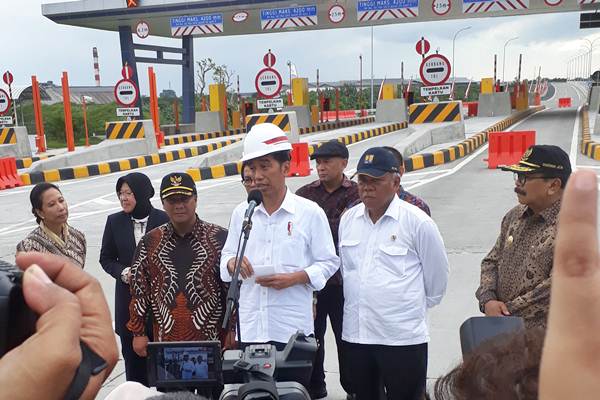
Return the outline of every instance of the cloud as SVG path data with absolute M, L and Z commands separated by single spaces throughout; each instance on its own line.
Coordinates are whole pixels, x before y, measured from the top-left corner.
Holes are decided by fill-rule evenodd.
M 519 54 L 523 54 L 522 73 L 524 77 L 533 77 L 535 68 L 541 66 L 543 75 L 557 76 L 566 74 L 566 61 L 579 52 L 584 42 L 580 39 L 596 37 L 595 30 L 582 31 L 578 29 L 579 13 L 565 13 L 509 17 L 394 24 L 374 27 L 374 73 L 376 77 L 399 77 L 401 61 L 405 63 L 405 77 L 417 76 L 420 59 L 413 46 L 422 35 L 450 59 L 452 55 L 452 37 L 457 30 L 472 25 L 470 30 L 461 33 L 456 42 L 455 62 L 456 76 L 479 78 L 493 75 L 493 56 L 498 54 L 498 76 L 502 71 L 502 54 L 505 41 L 514 35 L 520 38 L 507 46 L 505 75 L 508 80 L 517 74 Z M 59 25 L 43 17 L 39 0 L 19 0 L 16 6 L 3 8 L 0 20 L 5 32 L 16 32 L 12 38 L 4 39 L 1 69 L 11 69 L 18 84 L 28 84 L 34 73 L 40 81 L 52 80 L 59 83 L 62 71 L 68 71 L 71 85 L 94 85 L 92 47 L 98 46 L 102 81 L 103 85 L 113 85 L 120 77 L 121 60 L 118 33 Z M 197 38 L 194 42 L 195 60 L 210 57 L 220 64 L 225 64 L 239 74 L 242 92 L 254 90 L 254 76 L 263 67 L 262 56 L 271 48 L 279 60 L 276 65 L 286 83 L 288 79 L 287 59 L 295 64 L 300 75 L 315 81 L 318 67 L 321 81 L 359 79 L 359 55 L 363 54 L 363 79 L 370 78 L 371 52 L 371 31 L 369 27 L 328 30 L 279 33 L 213 38 Z M 170 87 L 181 93 L 181 73 L 179 67 L 159 65 L 155 68 L 159 90 Z M 172 46 L 179 46 L 180 40 L 150 37 L 142 43 Z M 142 92 L 148 93 L 147 65 L 139 65 L 138 70 Z

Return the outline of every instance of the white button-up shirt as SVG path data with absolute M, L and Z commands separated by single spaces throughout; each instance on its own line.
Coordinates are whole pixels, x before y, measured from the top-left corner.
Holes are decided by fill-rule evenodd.
M 256 208 L 252 220 L 252 228 L 246 249 L 245 255 L 253 266 L 273 266 L 276 273 L 288 273 L 305 270 L 310 280 L 310 285 L 297 285 L 281 290 L 263 287 L 250 280 L 244 281 L 241 287 L 239 309 L 242 342 L 263 342 L 274 341 L 286 343 L 296 331 L 301 330 L 306 334 L 313 334 L 314 327 L 312 305 L 312 291 L 323 289 L 328 279 L 339 269 L 339 262 L 325 213 L 316 203 L 293 194 L 288 190 L 281 207 L 270 216 L 262 204 Z M 232 215 L 227 239 L 223 249 L 220 268 L 222 281 L 231 282 L 231 276 L 227 269 L 227 262 L 235 257 L 245 211 L 249 205 L 246 201 L 236 207 Z
M 422 210 L 395 197 L 384 214 L 374 225 L 362 203 L 353 207 L 342 216 L 339 229 L 339 245 L 345 298 L 343 322 L 343 340 L 354 343 L 401 346 L 425 343 L 430 340 L 426 322 L 426 309 L 439 304 L 446 290 L 449 266 L 442 238 L 435 223 Z

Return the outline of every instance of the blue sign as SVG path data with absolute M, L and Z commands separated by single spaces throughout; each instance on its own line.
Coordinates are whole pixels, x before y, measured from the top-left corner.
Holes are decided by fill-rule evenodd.
M 171 28 L 177 28 L 190 26 L 213 25 L 223 24 L 223 14 L 207 14 L 209 15 L 189 16 L 185 16 L 173 18 L 170 19 Z
M 261 20 L 276 20 L 293 18 L 304 17 L 317 17 L 317 6 L 302 6 L 300 7 L 285 8 L 273 9 L 269 9 L 261 10 Z
M 358 1 L 358 12 L 372 11 L 385 10 L 395 9 L 412 8 L 418 8 L 418 0 L 366 0 L 364 1 Z

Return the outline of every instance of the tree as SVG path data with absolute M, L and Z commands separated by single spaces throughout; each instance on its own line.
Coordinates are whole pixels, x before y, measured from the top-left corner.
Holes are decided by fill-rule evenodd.
M 198 67 L 197 70 L 197 77 L 196 92 L 201 98 L 204 94 L 207 84 L 207 74 L 212 71 L 216 68 L 216 64 L 214 62 L 211 58 L 206 58 L 197 62 Z
M 216 65 L 213 71 L 213 79 L 215 83 L 219 84 L 223 84 L 225 87 L 226 95 L 228 100 L 228 104 L 233 105 L 235 99 L 234 92 L 229 90 L 233 85 L 234 82 L 233 79 L 235 72 L 234 70 L 229 70 L 226 65 Z

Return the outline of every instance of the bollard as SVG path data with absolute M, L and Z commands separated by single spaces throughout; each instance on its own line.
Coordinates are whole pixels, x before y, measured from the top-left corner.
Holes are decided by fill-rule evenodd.
M 85 96 L 82 96 L 82 104 L 83 118 L 85 134 L 85 146 L 88 147 L 90 146 L 89 141 L 88 129 L 87 118 L 87 114 Z
M 35 74 L 32 78 L 32 92 L 34 112 L 35 116 L 36 136 L 36 145 L 38 153 L 42 153 L 46 152 L 45 142 L 44 135 L 44 128 L 42 115 L 41 100 L 39 90 L 39 85 Z
M 69 152 L 74 151 L 74 142 L 73 131 L 72 118 L 69 87 L 68 80 L 68 76 L 67 72 L 63 72 L 61 80 L 63 97 L 65 124 L 66 143 Z

